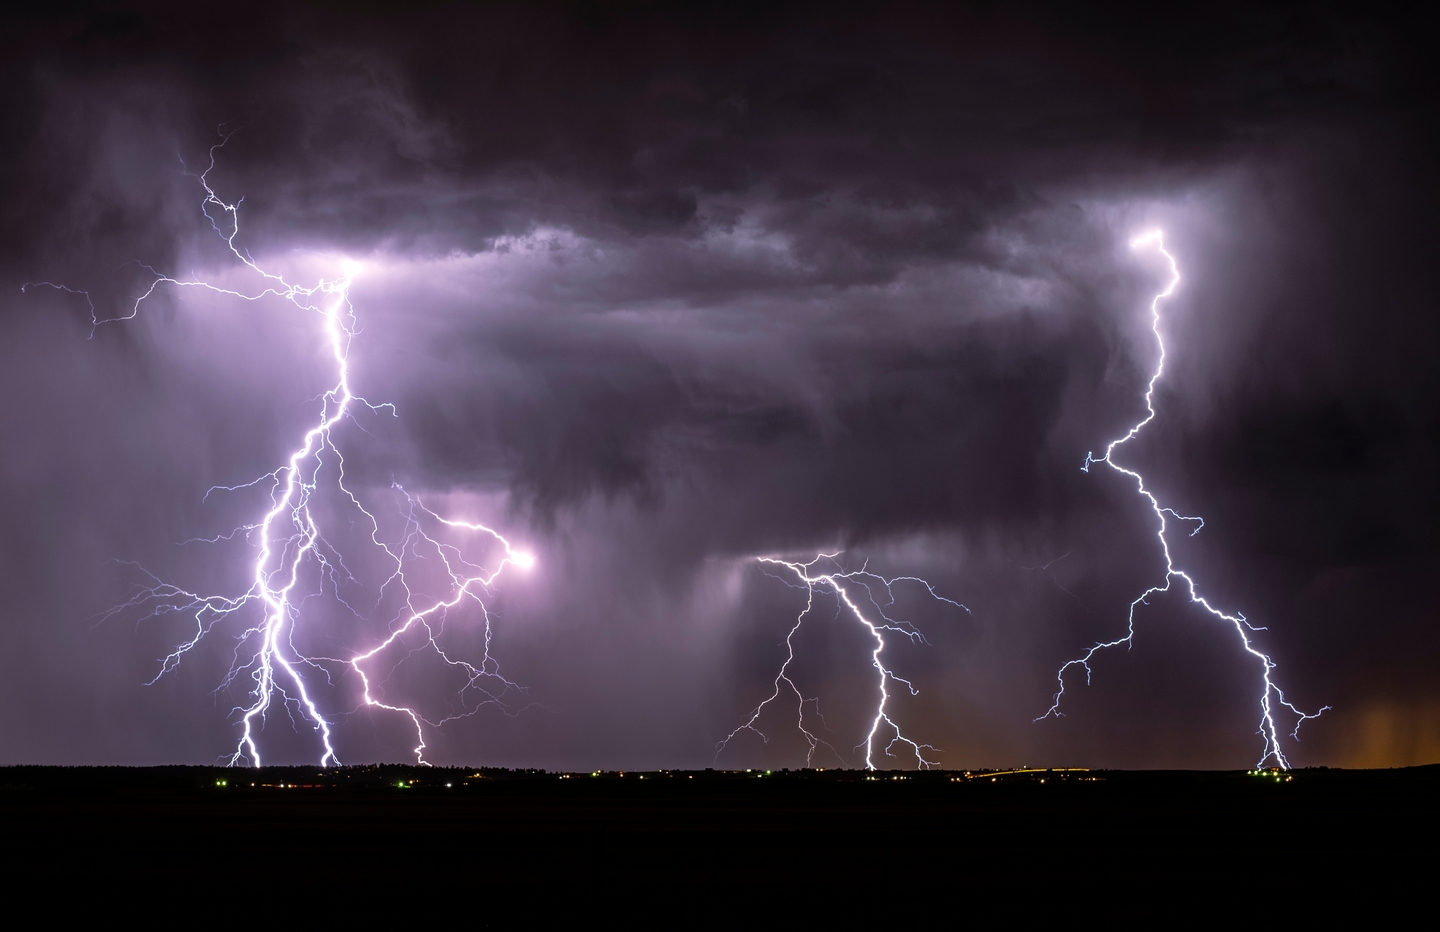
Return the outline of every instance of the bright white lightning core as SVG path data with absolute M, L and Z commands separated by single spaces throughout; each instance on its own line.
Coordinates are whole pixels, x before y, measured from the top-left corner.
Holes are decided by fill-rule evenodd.
M 1263 753 L 1256 767 L 1263 767 L 1273 759 L 1277 766 L 1288 769 L 1289 763 L 1280 744 L 1280 729 L 1276 720 L 1277 706 L 1289 710 L 1296 722 L 1289 735 L 1297 741 L 1300 725 L 1328 710 L 1327 706 L 1312 714 L 1305 713 L 1290 703 L 1271 675 L 1277 664 L 1254 644 L 1251 634 L 1265 629 L 1250 624 L 1241 613 L 1229 614 L 1217 608 L 1200 595 L 1194 578 L 1175 565 L 1167 535 L 1169 517 L 1179 522 L 1194 522 L 1193 536 L 1203 528 L 1203 518 L 1180 515 L 1171 508 L 1161 506 L 1154 494 L 1147 489 L 1142 474 L 1116 463 L 1113 455 L 1117 449 L 1137 436 L 1156 416 L 1154 405 L 1154 388 L 1163 374 L 1166 352 L 1161 330 L 1160 304 L 1172 294 L 1181 280 L 1175 256 L 1165 249 L 1162 231 L 1153 230 L 1136 237 L 1130 242 L 1133 249 L 1154 249 L 1167 261 L 1171 274 L 1170 282 L 1151 301 L 1152 327 L 1159 350 L 1159 360 L 1145 392 L 1147 414 L 1124 435 L 1108 444 L 1103 458 L 1087 454 L 1082 470 L 1088 473 L 1090 466 L 1103 463 L 1134 481 L 1138 492 L 1147 500 L 1158 522 L 1157 534 L 1166 567 L 1163 585 L 1151 586 L 1130 603 L 1126 635 L 1114 640 L 1095 644 L 1076 659 L 1067 662 L 1057 671 L 1058 689 L 1050 709 L 1036 720 L 1061 716 L 1060 705 L 1065 692 L 1065 674 L 1073 667 L 1082 666 L 1089 684 L 1091 672 L 1089 661 L 1100 651 L 1121 645 L 1132 646 L 1135 632 L 1135 610 L 1152 596 L 1170 591 L 1173 581 L 1180 580 L 1190 601 L 1234 629 L 1243 648 L 1260 666 L 1261 681 L 1259 733 L 1264 741 Z
M 237 259 L 262 279 L 263 289 L 252 295 L 196 280 L 180 280 L 160 273 L 123 317 L 100 320 L 91 301 L 92 325 L 133 318 L 161 285 L 200 288 L 249 301 L 278 297 L 315 316 L 334 369 L 334 383 L 322 394 L 320 414 L 281 467 L 244 485 L 210 490 L 268 488 L 271 506 L 253 522 L 211 542 L 244 534 L 256 547 L 249 588 L 237 596 L 207 595 L 186 590 L 149 574 L 128 600 L 106 614 L 140 611 L 150 618 L 179 612 L 194 618 L 193 634 L 165 657 L 153 682 L 168 673 L 218 625 L 239 622 L 234 659 L 221 688 L 249 679 L 244 702 L 232 711 L 241 732 L 230 763 L 261 765 L 260 734 L 277 705 L 314 732 L 320 765 L 338 764 L 333 731 L 344 714 L 366 707 L 407 716 L 415 731 L 415 759 L 425 764 L 425 731 L 492 705 L 511 713 L 508 696 L 520 689 L 503 677 L 489 652 L 492 616 L 482 599 L 504 567 L 533 568 L 535 555 L 515 548 L 502 534 L 484 524 L 442 518 L 396 482 L 390 486 L 403 524 L 397 540 L 382 541 L 381 523 L 345 482 L 345 461 L 334 436 L 337 427 L 354 416 L 357 404 L 375 412 L 394 407 L 372 404 L 352 392 L 348 354 L 358 328 L 349 290 L 359 263 L 342 262 L 343 277 L 301 287 L 265 270 L 234 243 L 239 231 L 239 207 L 219 199 L 207 180 L 223 142 L 211 148 L 209 166 L 197 177 L 205 192 L 200 209 Z M 348 631 L 338 641 L 361 644 L 330 657 L 316 652 L 313 645 L 338 640 L 314 629 L 312 598 L 325 595 L 357 626 L 370 618 L 353 603 L 360 588 L 341 553 L 323 534 L 327 517 L 343 532 L 333 513 L 335 505 L 351 511 L 349 522 L 376 548 L 372 558 L 387 568 L 371 609 L 389 605 L 393 613 L 379 635 Z M 412 703 L 389 696 L 401 690 L 390 682 L 401 664 L 427 652 L 463 683 L 447 714 L 429 719 Z M 447 615 L 464 604 L 474 604 L 482 620 L 484 648 L 478 663 L 452 656 L 439 640 Z M 317 693 L 336 693 L 336 675 L 353 671 L 359 687 L 340 710 L 322 711 Z M 449 536 L 479 538 L 493 565 L 488 569 L 471 562 Z M 412 584 L 416 564 L 426 565 L 424 584 Z M 40 284 L 89 297 L 85 292 L 46 282 Z M 334 501 L 321 501 L 322 489 Z
M 891 684 L 902 686 L 913 696 L 919 692 L 911 682 L 895 674 L 882 659 L 886 632 L 897 633 L 916 643 L 925 643 L 924 635 L 911 623 L 890 618 L 885 611 L 895 604 L 894 584 L 906 581 L 923 586 L 931 597 L 970 613 L 966 606 L 937 594 L 931 584 L 920 578 L 907 576 L 888 579 L 865 569 L 844 572 L 836 561 L 838 553 L 820 554 L 808 562 L 789 561 L 776 557 L 758 557 L 760 564 L 783 567 L 794 575 L 806 592 L 806 603 L 786 636 L 787 656 L 773 683 L 774 691 L 753 710 L 748 720 L 734 730 L 716 746 L 716 758 L 741 731 L 751 731 L 768 743 L 769 738 L 757 725 L 765 708 L 787 693 L 796 701 L 796 726 L 808 744 L 806 763 L 809 767 L 819 746 L 823 743 L 844 760 L 834 747 L 806 727 L 805 706 L 814 702 L 818 718 L 818 699 L 805 697 L 788 672 L 795 659 L 794 638 L 815 607 L 816 589 L 834 593 L 839 611 L 854 618 L 875 641 L 870 660 L 877 674 L 877 701 L 866 737 L 856 749 L 863 747 L 866 770 L 876 770 L 873 757 L 877 743 L 884 740 L 883 753 L 890 758 L 897 743 L 909 748 L 921 770 L 939 765 L 924 752 L 939 750 L 906 737 L 888 709 Z M 816 570 L 822 562 L 837 567 L 831 573 Z M 868 603 L 875 618 L 868 617 L 861 603 Z M 883 604 L 877 597 L 877 589 L 885 595 Z

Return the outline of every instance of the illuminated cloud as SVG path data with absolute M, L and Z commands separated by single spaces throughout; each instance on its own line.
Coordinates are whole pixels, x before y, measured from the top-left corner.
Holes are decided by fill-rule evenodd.
M 264 494 L 205 492 L 271 474 L 313 426 L 337 370 L 310 317 L 279 298 L 248 303 L 192 285 L 165 285 L 123 326 L 91 322 L 128 315 L 156 275 L 252 294 L 245 259 L 292 282 L 343 282 L 357 313 L 347 355 L 355 394 L 396 408 L 336 428 L 350 487 L 392 542 L 407 539 L 411 503 L 500 530 L 513 550 L 422 517 L 431 540 L 475 552 L 487 575 L 512 556 L 479 615 L 444 626 L 456 659 L 504 661 L 505 702 L 449 704 L 470 680 L 435 656 L 370 694 L 429 720 L 427 760 L 560 767 L 710 766 L 716 745 L 772 693 L 807 582 L 766 576 L 756 556 L 844 552 L 845 567 L 923 578 L 974 615 L 903 587 L 897 609 L 926 639 L 890 638 L 886 666 L 913 683 L 886 707 L 940 765 L 1243 766 L 1254 761 L 1254 663 L 1179 599 L 1156 601 L 1130 650 L 1097 655 L 1092 687 L 1067 691 L 1065 719 L 1031 723 L 1054 695 L 1054 670 L 1087 645 L 1112 640 L 1131 600 L 1166 571 L 1145 500 L 1076 466 L 1140 420 L 1157 356 L 1147 311 L 1160 275 L 1129 248 L 1136 230 L 1162 230 L 1187 279 L 1165 307 L 1166 370 L 1151 399 L 1160 414 L 1123 456 L 1165 505 L 1207 519 L 1204 534 L 1170 543 L 1214 605 L 1242 606 L 1298 709 L 1334 706 L 1286 756 L 1296 765 L 1359 758 L 1360 707 L 1440 693 L 1434 680 L 1435 432 L 1432 142 L 1414 101 L 1432 67 L 1405 30 L 1314 12 L 1274 18 L 1244 8 L 1128 14 L 982 11 L 920 4 L 852 18 L 806 4 L 699 20 L 686 13 L 487 7 L 329 18 L 290 7 L 23 20 L 7 33 L 3 205 L 3 436 L 4 748 L 14 762 L 209 761 L 228 754 L 248 681 L 211 696 L 236 661 L 232 642 L 207 637 L 150 687 L 165 658 L 194 635 L 181 615 L 96 622 L 147 571 L 185 593 L 247 593 L 255 566 L 244 536 L 201 545 L 253 520 Z M 787 671 L 849 766 L 874 721 L 876 672 L 863 626 L 828 614 L 806 618 Z M 342 760 L 407 759 L 416 745 L 413 719 L 365 704 L 356 669 L 342 661 L 327 721 L 344 719 Z M 376 646 L 409 619 L 375 591 L 359 623 L 324 598 L 305 603 L 325 636 L 303 653 L 347 661 L 340 634 Z M 219 129 L 232 134 L 209 181 L 243 216 L 238 259 L 204 219 L 196 176 Z M 359 579 L 391 572 L 346 504 L 313 500 Z M 811 745 L 790 727 L 737 735 L 724 752 L 736 763 L 799 766 Z M 267 760 L 311 760 L 317 745 L 309 714 L 270 716 Z M 438 559 L 413 552 L 423 608 L 455 596 Z

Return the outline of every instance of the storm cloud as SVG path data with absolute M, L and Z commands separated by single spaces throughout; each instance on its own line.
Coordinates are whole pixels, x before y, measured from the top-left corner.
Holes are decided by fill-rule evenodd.
M 313 414 L 330 376 L 311 323 L 275 306 L 163 288 L 129 321 L 136 297 L 158 271 L 243 286 L 244 274 L 201 211 L 200 170 L 240 212 L 239 246 L 268 266 L 315 279 L 350 261 L 359 331 L 350 356 L 358 392 L 396 406 L 343 428 L 348 476 L 377 502 L 397 483 L 481 517 L 536 550 L 536 571 L 497 584 L 493 655 L 524 694 L 435 731 L 433 760 L 562 768 L 711 766 L 717 744 L 766 696 L 805 593 L 764 572 L 754 556 L 842 551 L 845 565 L 927 579 L 968 613 L 902 588 L 898 607 L 927 638 L 886 648 L 917 690 L 895 713 L 952 767 L 1015 764 L 1240 767 L 1256 758 L 1256 671 L 1228 633 L 1174 597 L 1141 609 L 1136 645 L 1095 662 L 1091 686 L 1072 678 L 1065 718 L 1032 722 L 1049 707 L 1059 664 L 1123 630 L 1128 603 L 1164 572 L 1147 509 L 1120 477 L 1079 467 L 1144 414 L 1144 386 L 1158 359 L 1147 310 L 1167 270 L 1128 244 L 1135 232 L 1162 226 L 1184 280 L 1164 312 L 1168 355 L 1154 422 L 1126 454 L 1166 503 L 1207 521 L 1177 552 L 1215 602 L 1250 618 L 1294 702 L 1331 709 L 1286 750 L 1296 764 L 1395 765 L 1440 760 L 1437 609 L 1435 138 L 1423 111 L 1434 75 L 1412 23 L 1332 8 L 1238 5 L 1078 12 L 1040 5 L 548 4 L 493 3 L 354 13 L 348 5 L 264 6 L 200 14 L 182 5 L 88 6 L 12 23 L 5 40 L 0 271 L 4 279 L 0 611 L 5 637 L 0 753 L 7 762 L 210 762 L 234 746 L 233 695 L 217 691 L 234 647 L 222 632 L 149 687 L 183 622 L 100 615 L 127 595 L 137 567 L 192 586 L 232 586 L 245 575 L 245 541 L 194 544 L 243 524 L 256 500 L 206 493 L 274 470 Z M 823 713 L 834 750 L 819 766 L 848 766 L 874 683 L 865 638 L 829 601 L 805 629 L 795 676 Z M 411 744 L 402 723 L 353 709 L 345 710 L 346 760 L 404 759 Z M 800 766 L 805 743 L 778 711 L 764 742 L 745 734 L 724 751 L 721 766 Z M 283 755 L 309 755 L 282 715 L 270 725 Z

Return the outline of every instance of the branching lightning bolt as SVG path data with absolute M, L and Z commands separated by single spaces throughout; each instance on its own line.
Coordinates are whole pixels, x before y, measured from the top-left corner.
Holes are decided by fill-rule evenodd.
M 1166 570 L 1163 585 L 1149 587 L 1130 603 L 1126 635 L 1115 640 L 1097 643 L 1076 659 L 1066 662 L 1057 672 L 1058 688 L 1051 707 L 1035 721 L 1062 715 L 1060 707 L 1065 691 L 1065 674 L 1073 667 L 1083 667 L 1088 685 L 1091 674 L 1090 661 L 1098 652 L 1121 645 L 1132 646 L 1135 632 L 1135 609 L 1154 595 L 1169 592 L 1176 579 L 1180 580 L 1190 600 L 1214 617 L 1233 627 L 1244 650 L 1260 665 L 1262 685 L 1259 730 L 1264 742 L 1263 754 L 1256 766 L 1262 768 L 1273 759 L 1277 766 L 1288 769 L 1289 763 L 1280 744 L 1280 728 L 1276 721 L 1277 705 L 1294 714 L 1295 724 L 1289 735 L 1297 741 L 1300 725 L 1328 710 L 1327 706 L 1314 713 L 1305 713 L 1290 702 L 1271 676 L 1276 663 L 1255 645 L 1251 635 L 1265 629 L 1250 624 L 1242 613 L 1230 614 L 1217 608 L 1202 596 L 1193 577 L 1175 565 L 1167 535 L 1170 520 L 1195 523 L 1190 536 L 1197 534 L 1204 525 L 1203 519 L 1184 515 L 1160 504 L 1154 494 L 1148 490 L 1140 473 L 1116 463 L 1114 456 L 1116 449 L 1132 440 L 1155 418 L 1154 390 L 1163 373 L 1166 356 L 1165 344 L 1160 329 L 1160 303 L 1173 294 L 1181 279 L 1176 258 L 1165 249 L 1162 231 L 1152 231 L 1132 239 L 1131 247 L 1137 249 L 1153 248 L 1163 256 L 1170 268 L 1170 282 L 1151 301 L 1152 327 L 1159 349 L 1159 360 L 1145 392 L 1147 414 L 1124 435 L 1109 443 L 1102 458 L 1087 454 L 1082 470 L 1088 473 L 1091 466 L 1103 463 L 1134 481 L 1138 492 L 1147 500 L 1158 521 L 1157 535 L 1165 561 Z
M 885 611 L 895 603 L 893 586 L 901 582 L 914 582 L 924 587 L 932 598 L 970 613 L 966 606 L 938 594 L 930 583 L 918 577 L 906 576 L 887 579 L 866 569 L 843 571 L 836 562 L 839 553 L 820 554 L 806 563 L 771 557 L 758 557 L 760 564 L 783 567 L 793 573 L 806 593 L 806 603 L 786 635 L 787 656 L 773 683 L 774 691 L 753 710 L 747 721 L 735 729 L 716 746 L 716 758 L 741 731 L 751 731 L 768 743 L 769 738 L 757 724 L 766 707 L 780 700 L 782 694 L 792 694 L 797 704 L 797 727 L 808 743 L 806 763 L 809 767 L 820 744 L 835 749 L 805 726 L 805 704 L 818 703 L 818 699 L 805 697 L 788 673 L 795 658 L 794 637 L 815 607 L 816 589 L 829 590 L 836 596 L 838 609 L 854 617 L 875 640 L 870 660 L 877 673 L 878 700 L 868 733 L 856 750 L 863 746 L 866 770 L 876 769 L 873 757 L 877 742 L 890 736 L 882 751 L 891 758 L 896 744 L 908 747 L 915 757 L 917 768 L 926 769 L 939 764 L 925 755 L 938 749 L 907 737 L 889 713 L 890 683 L 902 686 L 912 695 L 919 695 L 914 684 L 895 674 L 881 659 L 886 645 L 884 632 L 899 633 L 914 643 L 926 643 L 923 634 L 911 623 L 890 618 Z M 838 567 L 833 572 L 817 572 L 815 567 L 823 561 Z M 876 620 L 868 618 L 860 602 L 871 605 Z M 866 590 L 858 600 L 849 587 Z M 885 593 L 884 604 L 877 599 L 877 588 Z
M 401 537 L 393 546 L 381 540 L 380 523 L 345 482 L 345 461 L 332 432 L 360 406 L 376 412 L 395 408 L 371 403 L 352 391 L 348 354 L 358 328 L 350 294 L 354 265 L 346 262 L 343 277 L 303 287 L 265 270 L 237 244 L 240 202 L 229 204 L 218 196 L 207 179 L 227 138 L 209 149 L 210 165 L 197 178 L 205 193 L 200 209 L 234 256 L 264 282 L 257 294 L 244 293 L 198 280 L 179 279 L 150 270 L 156 277 L 123 316 L 100 319 L 88 293 L 50 282 L 29 283 L 83 295 L 91 307 L 92 335 L 101 324 L 135 318 L 144 302 L 163 286 L 195 287 L 251 302 L 274 296 L 316 316 L 334 367 L 335 381 L 321 397 L 320 415 L 280 468 L 243 485 L 211 488 L 210 492 L 269 486 L 271 505 L 258 519 L 210 542 L 245 534 L 257 546 L 248 590 L 236 596 L 205 595 L 168 583 L 143 570 L 145 581 L 103 617 L 139 611 L 150 617 L 182 612 L 194 618 L 193 634 L 164 657 L 152 683 L 174 669 L 218 624 L 243 618 L 231 667 L 220 688 L 250 677 L 245 701 L 233 710 L 240 732 L 231 764 L 262 764 L 258 735 L 277 701 L 294 719 L 297 714 L 318 736 L 320 766 L 338 764 L 333 731 L 342 712 L 323 713 L 313 696 L 317 682 L 333 685 L 333 673 L 349 669 L 361 683 L 356 705 L 406 715 L 416 731 L 415 759 L 425 764 L 425 731 L 493 704 L 510 711 L 505 697 L 519 688 L 501 675 L 489 651 L 492 615 L 481 598 L 507 565 L 528 570 L 535 558 L 484 524 L 443 518 L 397 483 L 391 484 L 404 516 Z M 312 593 L 301 590 L 303 572 L 316 570 L 321 595 L 329 588 L 334 599 L 357 618 L 364 617 L 342 594 L 342 585 L 354 581 L 338 550 L 325 539 L 312 501 L 325 476 L 333 474 L 331 489 L 342 495 L 392 568 L 375 601 L 377 609 L 393 586 L 403 597 L 403 607 L 388 625 L 389 636 L 363 649 L 337 657 L 309 655 L 296 646 L 296 633 L 304 621 L 303 603 Z M 457 711 L 436 721 L 428 720 L 414 707 L 378 693 L 377 656 L 403 638 L 423 632 L 423 643 L 406 654 L 428 649 L 465 677 Z M 450 656 L 437 639 L 446 613 L 464 603 L 477 604 L 484 624 L 485 650 L 478 664 Z M 427 524 L 477 534 L 502 550 L 498 564 L 488 570 L 468 561 L 460 549 L 426 532 Z M 419 596 L 407 577 L 407 559 L 437 558 L 449 577 L 449 594 L 440 598 Z

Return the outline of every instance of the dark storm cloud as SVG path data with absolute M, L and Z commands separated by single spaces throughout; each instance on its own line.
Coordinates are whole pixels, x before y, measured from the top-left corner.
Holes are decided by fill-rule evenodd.
M 401 409 L 351 461 L 379 489 L 397 474 L 416 487 L 506 494 L 511 520 L 528 525 L 559 568 L 542 591 L 512 594 L 528 631 L 503 647 L 548 714 L 461 727 L 446 754 L 568 766 L 698 763 L 774 673 L 773 645 L 794 596 L 735 560 L 762 551 L 848 546 L 895 571 L 932 573 L 976 611 L 973 619 L 932 619 L 932 651 L 908 657 L 935 702 L 911 712 L 960 765 L 1037 759 L 1137 764 L 1248 763 L 1252 681 L 1224 642 L 1174 606 L 1155 620 L 1154 652 L 1107 664 L 1071 719 L 1038 726 L 1058 664 L 1115 626 L 1158 566 L 1142 513 L 1124 487 L 1077 469 L 1084 455 L 1135 422 L 1154 354 L 1143 309 L 1161 274 L 1125 248 L 1135 229 L 1164 224 L 1187 279 L 1166 317 L 1173 351 L 1153 433 L 1139 450 L 1164 498 L 1210 522 L 1185 552 L 1220 601 L 1264 621 L 1286 681 L 1308 706 L 1336 705 L 1335 725 L 1315 725 L 1315 760 L 1408 760 L 1437 753 L 1415 724 L 1436 701 L 1435 497 L 1434 144 L 1419 110 L 1433 83 L 1406 23 L 1334 10 L 1257 7 L 1092 11 L 901 4 L 877 11 L 810 5 L 439 5 L 397 13 L 318 6 L 194 14 L 181 7 L 88 8 L 18 23 L 6 41 L 3 266 L 8 281 L 51 279 L 90 289 L 102 317 L 126 313 L 144 269 L 225 268 L 193 179 L 218 128 L 229 135 L 211 178 L 224 198 L 244 197 L 242 245 L 259 257 L 314 249 L 366 259 L 354 293 L 366 328 L 355 350 L 363 390 Z M 194 575 L 215 559 L 165 548 L 219 526 L 190 493 L 272 469 L 311 385 L 303 352 L 276 354 L 273 330 L 193 321 L 175 296 L 85 345 L 89 310 L 72 295 L 32 292 L 7 302 L 7 566 L 8 629 L 20 640 L 8 689 L 39 699 L 5 721 L 13 759 L 200 759 L 226 744 L 222 710 L 193 711 L 211 669 L 139 695 L 156 644 L 112 628 L 87 636 L 74 621 L 114 601 L 115 581 L 90 569 L 109 557 L 160 559 Z M 1393 748 L 1379 752 L 1362 721 L 1395 722 Z M 841 661 L 812 681 L 846 681 Z

